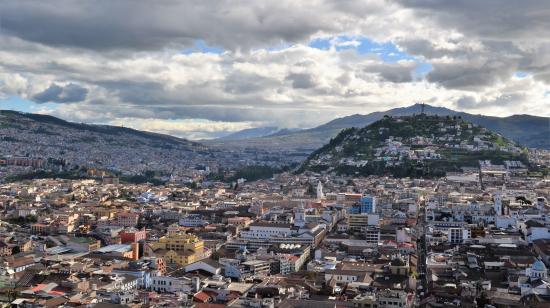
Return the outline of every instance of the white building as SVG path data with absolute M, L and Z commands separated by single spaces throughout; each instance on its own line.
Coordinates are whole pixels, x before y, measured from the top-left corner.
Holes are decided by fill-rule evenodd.
M 169 293 L 174 293 L 181 292 L 188 293 L 192 291 L 191 281 L 183 278 L 179 278 L 167 276 L 155 276 L 151 278 L 151 290 L 158 292 Z
M 318 200 L 323 200 L 325 197 L 323 191 L 323 187 L 321 181 L 319 181 L 316 189 L 317 197 Z
M 471 233 L 469 229 L 461 228 L 449 228 L 447 232 L 447 234 L 448 242 L 452 244 L 462 244 L 470 239 L 471 235 Z

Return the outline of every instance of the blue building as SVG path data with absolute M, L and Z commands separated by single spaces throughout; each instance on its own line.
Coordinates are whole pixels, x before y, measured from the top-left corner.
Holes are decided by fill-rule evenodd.
M 376 209 L 376 198 L 373 196 L 367 195 L 363 195 L 360 200 L 360 203 L 352 206 L 349 210 L 350 215 L 351 214 L 366 214 L 375 213 Z

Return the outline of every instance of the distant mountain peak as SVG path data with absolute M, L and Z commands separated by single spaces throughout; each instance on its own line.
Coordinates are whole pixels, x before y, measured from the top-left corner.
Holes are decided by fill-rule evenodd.
M 375 112 L 364 115 L 355 114 L 335 119 L 316 127 L 295 132 L 280 134 L 275 134 L 243 139 L 233 143 L 229 141 L 221 141 L 222 146 L 254 147 L 263 149 L 273 147 L 280 149 L 286 149 L 313 150 L 327 143 L 343 129 L 354 127 L 363 127 L 380 119 L 385 115 L 396 116 L 402 116 L 416 114 L 420 114 L 422 107 L 420 102 L 408 106 L 395 108 L 384 111 Z M 530 147 L 550 149 L 550 124 L 550 119 L 546 117 L 539 117 L 528 115 L 515 115 L 507 117 L 494 117 L 482 115 L 476 115 L 457 111 L 444 107 L 425 104 L 424 109 L 425 113 L 429 115 L 452 116 L 457 115 L 464 119 L 499 133 L 508 138 Z

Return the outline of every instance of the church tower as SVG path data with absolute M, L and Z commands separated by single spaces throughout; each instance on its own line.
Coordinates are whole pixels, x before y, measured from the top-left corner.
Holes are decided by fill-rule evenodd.
M 323 187 L 321 181 L 319 181 L 316 189 L 317 197 L 318 200 L 323 200 L 324 198 Z
M 305 210 L 303 204 L 304 203 L 300 203 L 299 207 L 294 209 L 294 226 L 299 227 L 304 227 L 306 223 L 305 218 Z
M 494 205 L 493 205 L 496 215 L 496 216 L 500 216 L 503 214 L 502 209 L 502 193 L 499 191 L 497 191 L 493 196 L 494 201 Z

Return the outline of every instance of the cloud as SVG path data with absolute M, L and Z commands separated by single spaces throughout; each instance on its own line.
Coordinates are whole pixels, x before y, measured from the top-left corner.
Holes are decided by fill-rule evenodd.
M 120 0 L 115 2 L 108 0 L 95 1 L 90 3 L 67 0 L 39 1 L 3 1 L 0 6 L 3 30 L 9 34 L 27 40 L 52 46 L 73 47 L 100 50 L 125 49 L 140 50 L 146 49 L 150 50 L 171 46 L 191 46 L 195 40 L 203 40 L 210 45 L 219 46 L 229 49 L 248 48 L 306 39 L 312 35 L 321 31 L 340 31 L 343 22 L 352 21 L 347 13 L 339 11 L 337 6 L 330 2 L 318 1 L 299 3 L 290 0 L 270 1 L 193 0 L 179 1 L 170 0 L 144 1 Z
M 405 1 L 340 1 L 330 0 L 296 1 L 162 0 L 156 1 L 102 0 L 91 3 L 67 0 L 37 1 L 0 1 L 0 96 L 32 100 L 38 103 L 53 102 L 59 104 L 43 112 L 81 122 L 112 123 L 128 122 L 137 127 L 180 135 L 210 136 L 239 127 L 270 125 L 280 127 L 311 127 L 341 116 L 403 106 L 419 101 L 483 113 L 505 115 L 519 112 L 548 115 L 547 96 L 550 79 L 550 13 L 544 1 Z M 418 66 L 424 63 L 433 68 L 424 74 L 416 74 Z M 515 74 L 520 70 L 528 75 L 519 81 Z M 326 42 L 326 46 L 315 48 L 313 42 Z M 192 131 L 177 123 L 194 124 Z
M 312 88 L 316 86 L 316 82 L 313 77 L 312 75 L 305 73 L 290 73 L 286 78 L 286 80 L 290 81 L 292 85 L 293 88 L 298 89 L 305 89 Z
M 365 66 L 365 71 L 368 72 L 374 73 L 378 75 L 385 80 L 395 83 L 412 82 L 412 73 L 416 66 L 416 63 L 413 61 L 400 61 L 397 63 L 378 63 L 370 64 Z
M 396 41 L 405 51 L 427 58 L 434 68 L 427 76 L 430 81 L 448 88 L 466 89 L 475 91 L 510 81 L 516 71 L 526 71 L 534 74 L 542 81 L 548 83 L 546 77 L 550 70 L 548 52 L 550 48 L 550 12 L 548 3 L 536 0 L 518 1 L 500 1 L 496 0 L 480 1 L 464 1 L 400 0 L 401 5 L 413 11 L 420 20 L 427 18 L 432 20 L 434 26 L 431 30 L 435 35 L 431 37 L 398 37 Z M 446 38 L 439 35 L 436 27 L 449 30 L 449 34 Z
M 85 101 L 88 91 L 87 89 L 75 84 L 71 83 L 64 86 L 60 86 L 56 84 L 53 84 L 43 91 L 33 96 L 34 101 L 41 103 L 53 102 L 58 103 L 71 103 Z
M 192 139 L 203 139 L 217 137 L 225 135 L 229 133 L 249 128 L 254 127 L 256 123 L 248 122 L 241 122 L 237 123 L 233 122 L 226 122 L 202 120 L 165 120 L 154 118 L 143 119 L 137 118 L 118 118 L 115 120 L 109 121 L 108 124 L 120 126 L 121 125 L 141 130 L 152 131 L 182 137 L 186 137 Z

